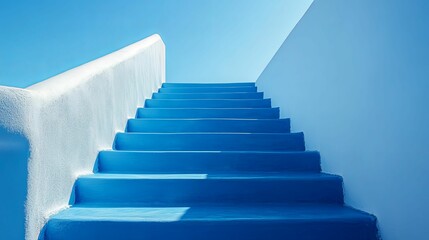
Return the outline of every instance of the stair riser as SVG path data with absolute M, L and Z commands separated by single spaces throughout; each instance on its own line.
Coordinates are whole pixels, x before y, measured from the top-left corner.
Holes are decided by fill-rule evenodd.
M 243 109 L 166 109 L 144 108 L 139 108 L 137 114 L 137 118 L 231 118 L 254 119 L 279 119 L 279 108 L 265 108 Z
M 104 151 L 99 153 L 98 162 L 98 171 L 102 173 L 204 173 L 208 174 L 215 173 L 246 172 L 320 172 L 320 156 L 317 152 L 295 153 L 255 153 L 243 152 L 239 153 L 217 152 L 134 152 L 109 151 Z
M 206 240 L 235 240 L 239 239 L 254 240 L 268 239 L 273 240 L 371 240 L 376 240 L 377 230 L 374 223 L 360 222 L 333 221 L 317 222 L 306 221 L 298 222 L 276 221 L 245 221 L 247 220 L 223 222 L 222 221 L 180 222 L 176 221 L 168 222 L 111 222 L 107 221 L 93 222 L 65 222 L 57 220 L 53 220 L 48 223 L 46 235 L 50 237 L 44 240 L 53 240 L 57 239 L 66 240 L 92 240 L 96 239 L 111 240 L 124 239 L 131 240 L 154 239 L 197 240 L 205 239 Z
M 255 87 L 255 83 L 244 82 L 242 83 L 164 83 L 162 84 L 162 88 L 175 88 L 184 87 L 188 88 L 193 87 L 197 88 L 198 87 L 206 87 L 204 88 L 213 87 Z
M 139 206 L 188 206 L 206 204 L 213 204 L 220 203 L 224 204 L 265 203 L 326 203 L 339 204 L 343 203 L 342 182 L 339 177 L 298 178 L 253 178 L 231 179 L 211 179 L 210 176 L 201 175 L 201 179 L 143 179 L 93 178 L 81 178 L 77 180 L 75 192 L 76 192 L 76 203 L 91 204 L 109 203 L 121 206 L 132 204 L 136 204 Z
M 166 100 L 152 99 L 148 99 L 145 103 L 145 108 L 271 108 L 271 99 L 246 100 L 176 100 Z
M 114 148 L 117 150 L 164 151 L 245 151 L 305 151 L 304 138 L 303 133 L 277 134 L 225 134 L 221 133 L 217 134 L 176 134 L 136 133 L 117 133 Z
M 149 119 L 132 119 L 128 121 L 127 128 L 127 132 L 143 132 L 148 133 L 152 132 L 167 133 L 190 132 L 237 132 L 260 133 L 290 133 L 290 119 L 264 120 L 216 120 L 212 119 L 200 120 L 183 120 L 174 119 L 176 120 L 156 119 L 153 120 Z
M 155 93 L 152 95 L 152 99 L 263 99 L 263 93 L 261 92 L 256 92 L 254 93 Z
M 206 88 L 202 87 L 194 88 L 188 87 L 190 88 L 184 87 L 179 87 L 175 88 L 160 88 L 158 92 L 161 93 L 216 93 L 237 92 L 257 92 L 257 87 L 224 87 L 220 88 L 216 87 L 210 87 Z

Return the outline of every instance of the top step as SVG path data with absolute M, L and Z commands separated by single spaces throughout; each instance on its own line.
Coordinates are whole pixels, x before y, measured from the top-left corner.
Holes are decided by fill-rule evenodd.
M 221 87 L 215 86 L 213 87 L 166 87 L 160 88 L 158 92 L 161 93 L 226 93 L 237 92 L 244 93 L 253 92 L 257 92 L 257 87 L 253 86 L 245 86 L 225 87 Z
M 223 87 L 255 87 L 255 83 L 253 82 L 245 82 L 241 83 L 163 83 L 162 87 L 165 88 L 170 88 L 175 87 L 173 88 L 182 87 L 187 87 L 185 88 L 192 87 L 201 87 L 205 88 L 210 87 L 218 87 L 216 88 Z

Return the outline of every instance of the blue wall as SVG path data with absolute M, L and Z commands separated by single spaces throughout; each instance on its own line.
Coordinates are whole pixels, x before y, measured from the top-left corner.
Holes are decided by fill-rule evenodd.
M 25 202 L 27 194 L 27 162 L 29 155 L 29 144 L 27 139 L 21 135 L 12 133 L 0 126 L 0 177 L 1 175 L 0 187 L 1 191 L 0 196 L 0 212 L 1 214 L 0 221 L 1 239 L 24 239 L 25 219 Z
M 292 117 L 292 129 L 305 131 L 308 149 L 319 149 L 322 155 L 322 167 L 326 171 L 344 175 L 346 200 L 348 204 L 368 211 L 377 215 L 383 240 L 426 240 L 429 235 L 429 173 L 429 13 L 429 2 L 422 0 L 405 1 L 387 0 L 352 0 L 348 1 L 334 0 L 316 0 L 281 47 L 257 81 L 259 87 L 272 97 L 275 105 L 281 106 L 284 111 L 281 115 Z
M 167 81 L 255 81 L 293 27 L 313 0 L 251 0 L 134 0 L 123 1 L 105 0 L 85 0 L 60 1 L 48 0 L 33 2 L 18 0 L 16 1 L 0 1 L 0 85 L 23 87 L 30 85 L 86 62 L 97 58 L 155 33 L 159 33 L 163 38 L 167 47 Z

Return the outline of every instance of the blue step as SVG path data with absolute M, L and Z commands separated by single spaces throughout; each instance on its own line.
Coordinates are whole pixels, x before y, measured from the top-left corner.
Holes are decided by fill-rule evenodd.
M 280 114 L 279 113 L 279 108 L 243 108 L 239 109 L 235 108 L 225 108 L 221 109 L 205 108 L 139 108 L 137 112 L 137 118 L 232 118 L 255 119 L 278 119 Z
M 79 177 L 75 186 L 75 204 L 95 204 L 99 205 L 108 204 L 119 206 L 189 206 L 221 203 L 225 204 L 282 203 L 320 203 L 343 204 L 342 178 L 338 176 L 318 173 L 259 173 L 237 174 L 119 174 L 103 174 L 99 173 Z
M 128 120 L 127 129 L 128 132 L 143 132 L 147 133 L 151 132 L 166 133 L 193 132 L 237 132 L 260 133 L 290 133 L 290 119 L 151 119 L 147 119 L 132 119 Z
M 271 101 L 263 98 L 263 93 L 258 92 L 254 83 L 233 83 L 209 84 L 187 83 L 164 83 L 161 89 L 145 102 L 145 108 L 138 108 L 135 119 L 128 120 L 126 133 L 117 133 L 112 150 L 100 151 L 94 169 L 95 174 L 81 176 L 77 179 L 70 200 L 72 207 L 52 216 L 41 233 L 40 240 L 92 240 L 96 239 L 113 240 L 121 239 L 134 240 L 146 239 L 207 240 L 258 240 L 262 239 L 279 240 L 378 240 L 376 218 L 372 215 L 345 206 L 343 200 L 343 182 L 340 176 L 321 173 L 320 154 L 315 151 L 306 151 L 303 133 L 290 133 L 290 119 L 280 119 L 279 108 L 271 108 Z
M 244 86 L 246 87 L 197 87 L 199 88 L 191 87 L 178 87 L 164 88 L 160 88 L 158 92 L 161 93 L 217 93 L 238 92 L 257 92 L 257 87 L 248 87 Z
M 244 206 L 240 204 L 231 206 L 216 206 L 152 208 L 136 207 L 119 208 L 97 207 L 75 207 L 67 209 L 52 217 L 46 226 L 45 235 L 47 240 L 55 239 L 68 240 L 92 240 L 96 239 L 111 240 L 125 239 L 130 240 L 153 239 L 164 239 L 187 240 L 193 239 L 218 240 L 235 240 L 239 239 L 254 240 L 268 239 L 275 240 L 377 240 L 376 217 L 344 206 L 332 205 L 310 204 L 281 206 L 273 205 Z
M 241 99 L 206 99 L 197 100 L 181 99 L 173 99 L 175 100 L 167 99 L 147 99 L 145 102 L 145 108 L 271 108 L 271 99 L 258 99 L 254 100 L 254 99 L 249 100 Z
M 263 97 L 263 93 L 261 92 L 247 92 L 243 93 L 155 93 L 152 95 L 152 99 L 262 99 Z
M 114 146 L 115 150 L 133 150 L 174 151 L 194 151 L 198 150 L 203 151 L 265 151 L 304 151 L 305 149 L 303 133 L 215 133 L 117 133 Z
M 192 87 L 238 87 L 253 87 L 255 86 L 255 82 L 243 82 L 241 83 L 164 83 L 162 84 L 162 88 L 170 88 L 175 87 L 173 88 L 182 87 L 187 87 L 185 88 Z
M 120 173 L 141 174 L 164 173 L 193 173 L 210 174 L 234 172 L 303 172 L 320 172 L 320 156 L 318 152 L 273 152 L 225 151 L 209 151 L 205 152 L 201 151 L 144 151 L 100 151 L 98 158 L 98 171 L 101 173 Z

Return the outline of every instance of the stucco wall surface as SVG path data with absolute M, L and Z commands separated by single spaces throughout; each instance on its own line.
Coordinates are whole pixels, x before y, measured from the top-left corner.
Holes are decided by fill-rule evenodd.
M 115 52 L 24 89 L 0 87 L 0 123 L 2 143 L 12 143 L 11 139 L 17 139 L 27 156 L 16 156 L 10 153 L 5 153 L 5 159 L 10 161 L 0 160 L 0 165 L 9 166 L 9 171 L 0 176 L 0 182 L 6 182 L 14 173 L 15 165 L 24 164 L 20 167 L 22 176 L 26 177 L 26 183 L 18 186 L 20 194 L 11 194 L 8 198 L 16 198 L 23 204 L 22 193 L 26 193 L 25 212 L 22 204 L 9 211 L 10 219 L 24 211 L 26 222 L 25 233 L 26 239 L 36 239 L 47 218 L 52 214 L 68 206 L 75 179 L 81 174 L 91 173 L 98 153 L 101 149 L 111 149 L 116 132 L 124 130 L 128 118 L 134 117 L 137 107 L 143 105 L 146 98 L 150 98 L 152 93 L 158 89 L 165 80 L 165 46 L 159 35 L 153 35 L 143 40 Z M 14 225 L 1 225 L 1 229 L 8 226 L 11 239 L 22 239 L 24 225 L 17 219 Z
M 348 0 L 316 0 L 286 40 L 257 81 L 258 87 L 273 99 L 273 104 L 281 107 L 283 117 L 291 117 L 292 130 L 306 132 L 306 147 L 320 150 L 322 157 L 322 170 L 344 176 L 345 202 L 352 206 L 377 215 L 381 235 L 384 240 L 400 240 L 404 239 L 423 240 L 428 239 L 429 203 L 429 146 L 429 94 L 429 29 L 427 25 L 429 18 L 429 2 L 422 0 L 405 1 L 395 0 Z

